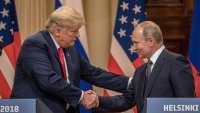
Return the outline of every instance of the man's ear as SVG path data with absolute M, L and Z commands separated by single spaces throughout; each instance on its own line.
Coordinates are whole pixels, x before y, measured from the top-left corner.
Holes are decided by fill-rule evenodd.
M 59 28 L 54 28 L 55 37 L 56 36 L 60 36 L 61 29 Z
M 149 37 L 148 40 L 150 46 L 152 47 L 154 45 L 154 41 L 155 41 L 153 37 Z

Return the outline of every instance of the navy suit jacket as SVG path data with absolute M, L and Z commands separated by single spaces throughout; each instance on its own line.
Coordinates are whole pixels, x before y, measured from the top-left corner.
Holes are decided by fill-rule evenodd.
M 84 80 L 92 84 L 109 89 L 117 91 L 124 91 L 127 87 L 129 77 L 117 76 L 113 74 L 99 68 L 95 67 L 84 61 L 80 55 L 75 47 L 64 48 L 64 52 L 67 64 L 69 74 L 70 84 L 65 80 L 64 81 L 61 65 L 59 59 L 58 52 L 54 43 L 48 31 L 42 31 L 26 39 L 23 44 L 17 61 L 15 74 L 14 83 L 11 95 L 11 98 L 38 98 L 42 101 L 55 113 L 64 113 L 66 112 L 65 108 L 67 103 L 76 108 L 79 103 L 79 100 L 81 96 L 82 92 L 79 88 L 80 79 Z
M 194 79 L 192 75 L 192 71 L 189 63 L 186 58 L 178 54 L 177 54 L 167 51 L 167 49 L 164 49 L 158 58 L 155 64 L 148 80 L 144 80 L 146 79 L 146 72 L 147 64 L 145 64 L 137 69 L 136 70 L 133 78 L 127 90 L 121 95 L 116 96 L 112 97 L 99 97 L 100 103 L 100 107 L 105 108 L 101 111 L 113 111 L 123 111 L 129 109 L 135 105 L 137 106 L 137 109 L 138 113 L 146 113 L 146 98 L 156 97 L 160 98 L 175 97 L 194 97 Z

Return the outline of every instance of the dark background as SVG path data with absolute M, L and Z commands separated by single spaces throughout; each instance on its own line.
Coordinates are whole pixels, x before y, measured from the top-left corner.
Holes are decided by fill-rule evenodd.
M 146 4 L 147 18 L 149 20 L 151 20 L 158 24 L 161 28 L 163 33 L 164 39 L 164 43 L 166 47 L 170 50 L 181 54 L 185 56 L 187 56 L 188 48 L 189 44 L 190 32 L 192 18 L 192 14 L 193 10 L 194 0 L 146 0 Z

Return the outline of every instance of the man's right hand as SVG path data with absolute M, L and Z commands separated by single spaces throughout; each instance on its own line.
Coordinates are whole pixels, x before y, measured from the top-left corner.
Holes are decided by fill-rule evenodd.
M 83 106 L 87 109 L 95 108 L 99 106 L 99 102 L 97 94 L 93 91 L 91 90 L 87 90 L 89 91 L 85 91 L 83 97 L 81 101 L 80 101 Z

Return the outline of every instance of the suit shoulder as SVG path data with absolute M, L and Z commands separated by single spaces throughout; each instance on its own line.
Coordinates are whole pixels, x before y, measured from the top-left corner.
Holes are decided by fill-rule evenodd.
M 25 41 L 40 41 L 44 39 L 45 38 L 41 38 L 45 36 L 44 35 L 43 31 L 40 31 L 36 33 L 31 35 L 28 37 L 27 37 Z
M 187 63 L 190 63 L 188 61 L 183 55 L 176 53 L 168 51 L 169 55 L 169 57 L 167 57 L 174 61 L 179 61 Z
M 26 39 L 23 44 L 24 45 L 31 44 L 36 45 L 40 45 L 46 43 L 45 39 L 44 36 L 45 38 L 44 31 L 40 31 L 36 33 L 26 38 Z
M 181 54 L 175 53 L 176 52 L 167 51 L 170 56 L 176 57 L 183 56 Z

